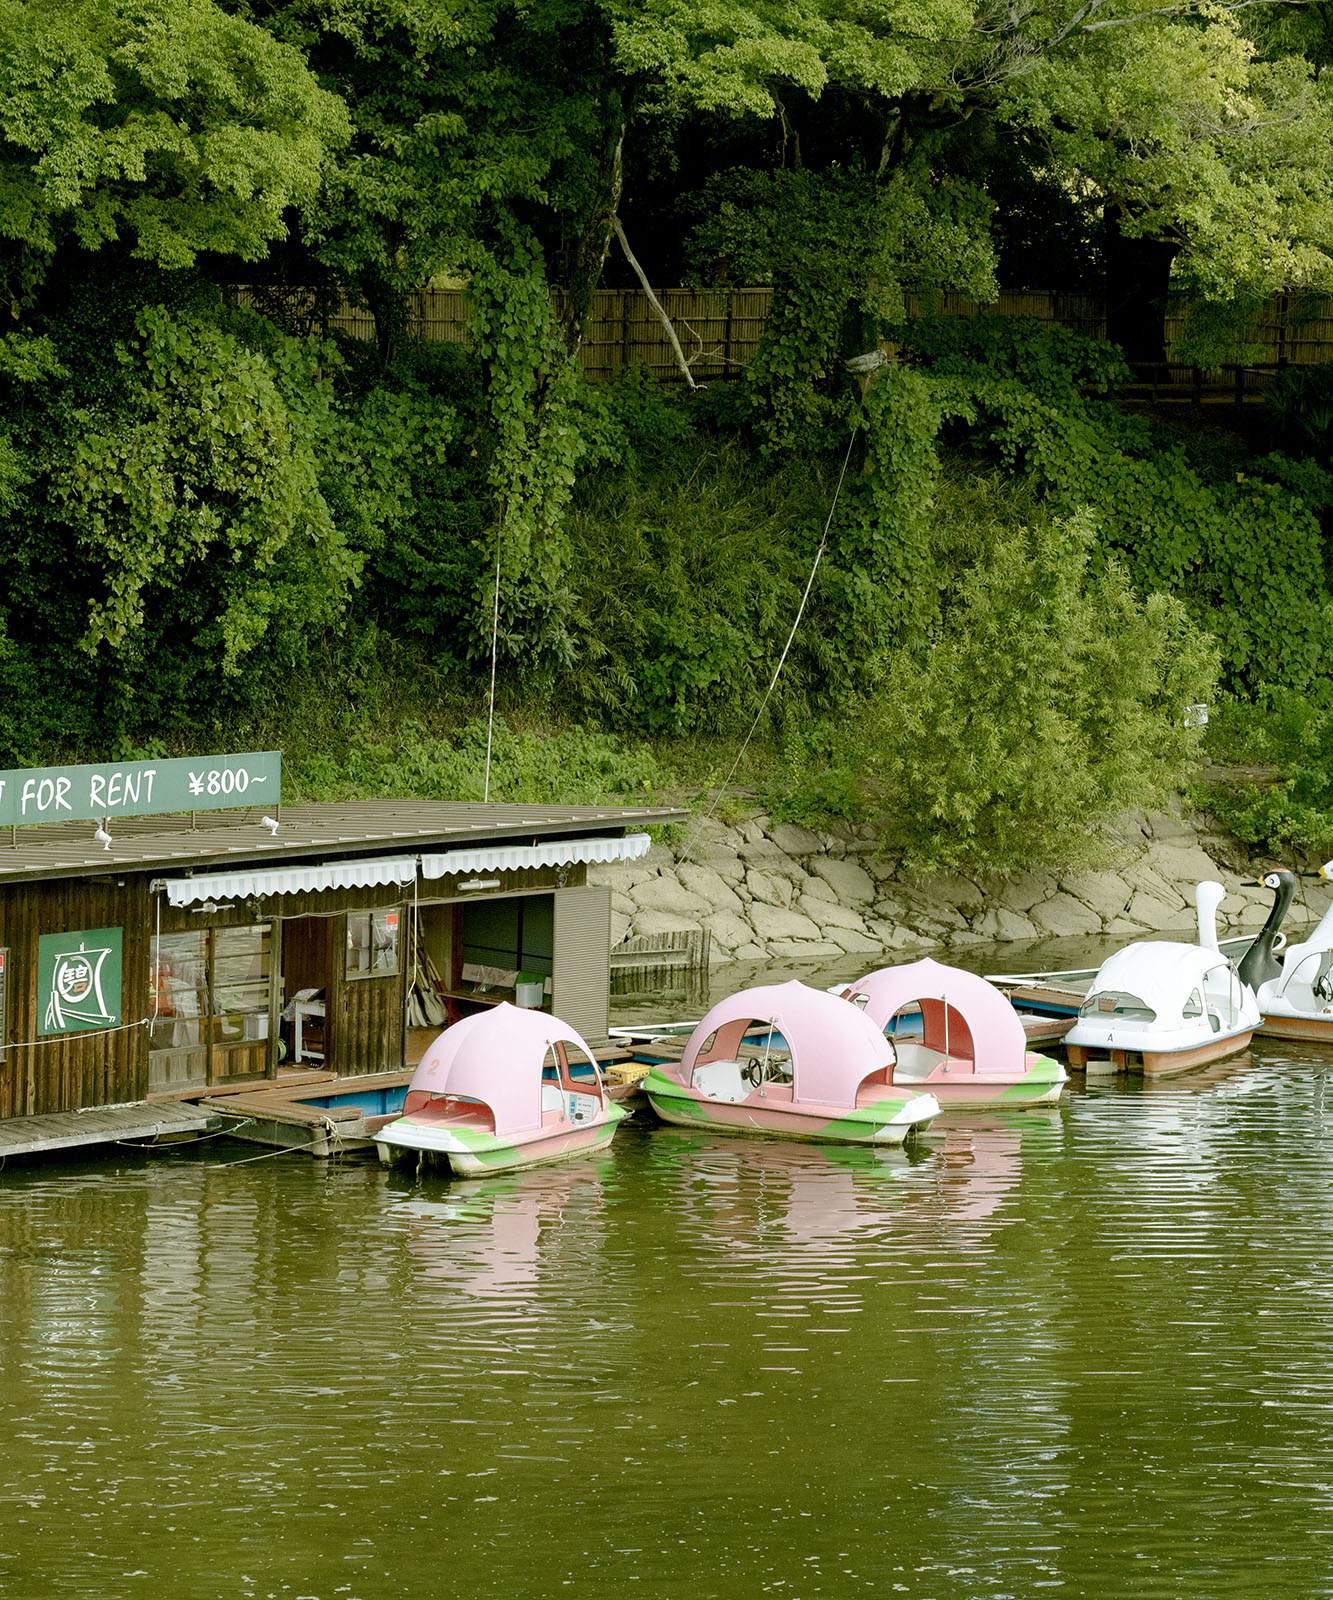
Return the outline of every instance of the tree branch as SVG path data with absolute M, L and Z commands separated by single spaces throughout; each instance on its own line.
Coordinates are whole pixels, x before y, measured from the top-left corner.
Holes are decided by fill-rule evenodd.
M 691 389 L 697 387 L 690 372 L 689 367 L 671 321 L 654 293 L 642 268 L 631 250 L 621 222 L 617 215 L 611 214 L 609 221 L 627 260 L 638 279 L 652 308 L 663 325 L 685 380 Z

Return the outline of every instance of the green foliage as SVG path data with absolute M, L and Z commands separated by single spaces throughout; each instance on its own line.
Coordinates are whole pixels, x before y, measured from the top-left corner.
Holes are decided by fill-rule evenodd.
M 1072 39 L 1068 48 L 1044 53 L 1004 87 L 1001 115 L 1044 136 L 1055 168 L 1067 182 L 1095 189 L 1122 218 L 1128 236 L 1173 240 L 1179 247 L 1176 271 L 1178 285 L 1226 304 L 1242 292 L 1263 294 L 1333 278 L 1333 104 L 1326 81 L 1298 52 L 1261 60 L 1242 18 L 1214 11 L 1185 23 L 1183 16 L 1149 10 L 1135 26 L 1090 26 Z
M 191 265 L 202 250 L 254 261 L 287 232 L 289 209 L 313 198 L 331 151 L 346 139 L 347 117 L 338 98 L 320 89 L 299 53 L 207 0 L 26 0 L 7 0 L 0 8 L 0 237 L 11 242 L 10 295 L 28 299 L 49 257 L 68 239 L 89 252 L 126 237 L 135 256 L 171 269 Z
M 449 735 L 433 733 L 417 720 L 403 723 L 390 744 L 355 734 L 334 748 L 308 749 L 289 759 L 284 775 L 296 792 L 309 801 L 342 800 L 389 795 L 449 801 L 480 801 L 485 793 L 487 720 L 476 716 Z M 576 725 L 556 731 L 518 731 L 497 717 L 492 735 L 490 800 L 534 804 L 594 804 L 629 795 L 648 796 L 666 777 L 648 751 L 627 745 L 615 736 Z
M 781 773 L 760 785 L 760 798 L 766 811 L 776 820 L 813 828 L 832 820 L 860 822 L 869 811 L 862 761 L 849 758 L 844 727 L 839 723 L 823 720 L 808 726 L 787 728 L 781 744 Z
M 571 526 L 571 585 L 581 597 L 577 617 L 579 666 L 563 686 L 575 703 L 608 724 L 667 733 L 739 728 L 754 714 L 796 610 L 832 486 L 813 481 L 807 464 L 758 474 L 735 443 L 641 441 L 635 472 L 605 471 L 577 504 Z M 798 700 L 823 681 L 833 662 L 817 620 L 801 633 L 784 673 L 784 688 Z
M 1278 684 L 1304 691 L 1321 678 L 1333 649 L 1333 599 L 1328 590 L 1320 515 L 1324 501 L 1292 491 L 1298 480 L 1275 461 L 1259 461 L 1228 479 L 1202 477 L 1182 444 L 1088 393 L 1115 383 L 1120 366 L 1114 350 L 1062 330 L 1047 331 L 980 317 L 965 323 L 914 324 L 903 331 L 912 351 L 939 385 L 941 403 L 966 429 L 969 442 L 1041 486 L 1054 507 L 1070 514 L 1090 505 L 1096 513 L 1104 549 L 1119 559 L 1138 590 L 1176 594 L 1213 633 L 1220 644 L 1225 681 L 1233 687 Z M 1313 472 L 1301 480 L 1311 496 L 1328 495 Z
M 496 648 L 512 657 L 522 657 L 536 670 L 573 660 L 568 618 L 573 599 L 563 581 L 568 552 L 563 526 L 579 463 L 588 450 L 588 440 L 577 424 L 576 410 L 582 382 L 578 368 L 557 339 L 551 302 L 540 259 L 530 240 L 519 238 L 502 257 L 489 251 L 479 257 L 470 281 L 471 331 L 486 377 L 485 408 L 486 468 L 495 520 L 493 560 L 499 569 L 501 616 Z M 495 581 L 490 570 L 478 585 L 473 655 L 489 653 Z
M 1287 367 L 1279 371 L 1274 382 L 1264 395 L 1264 411 L 1274 448 L 1295 456 L 1314 456 L 1326 467 L 1333 459 L 1333 363 L 1300 367 Z
M 76 408 L 71 412 L 67 458 L 51 466 L 51 508 L 66 524 L 90 594 L 87 628 L 80 643 L 89 653 L 136 654 L 152 634 L 146 627 L 147 610 L 162 611 L 181 590 L 206 589 L 213 603 L 191 642 L 198 654 L 231 675 L 265 639 L 278 646 L 335 617 L 358 568 L 319 491 L 318 444 L 328 429 L 332 395 L 316 374 L 317 352 L 283 340 L 266 357 L 215 324 L 175 319 L 162 308 L 148 307 L 139 318 L 140 342 L 116 353 L 130 377 L 128 406 L 114 413 Z
M 978 189 L 956 181 L 920 183 L 906 176 L 882 183 L 862 173 L 789 171 L 771 173 L 739 171 L 721 175 L 706 187 L 697 203 L 703 217 L 692 238 L 691 255 L 697 272 L 716 272 L 722 265 L 734 280 L 774 284 L 775 294 L 759 348 L 746 373 L 761 445 L 774 457 L 795 449 L 826 448 L 844 425 L 856 391 L 843 362 L 875 350 L 882 324 L 903 317 L 907 292 L 932 302 L 946 289 L 960 289 L 984 298 L 994 293 L 994 258 L 988 237 L 989 203 Z
M 1333 765 L 1328 758 L 1333 745 L 1333 700 L 1326 683 L 1319 699 L 1287 692 L 1274 692 L 1253 703 L 1226 696 L 1211 710 L 1204 748 L 1214 766 L 1190 787 L 1193 804 L 1217 817 L 1238 838 L 1273 853 L 1309 849 L 1323 854 L 1333 850 Z
M 878 820 L 912 867 L 925 871 L 968 865 L 1006 873 L 1037 861 L 1056 863 L 1090 859 L 1097 850 L 1096 827 L 1162 794 L 1187 768 L 1195 739 L 1183 727 L 1183 705 L 1207 694 L 1216 660 L 1177 602 L 1159 595 L 1142 602 L 1116 566 L 1091 567 L 1095 534 L 1088 518 L 1043 517 L 1028 528 L 994 528 L 960 583 L 942 623 L 921 649 L 903 648 L 890 662 L 881 687 L 854 720 L 856 748 L 864 749 Z

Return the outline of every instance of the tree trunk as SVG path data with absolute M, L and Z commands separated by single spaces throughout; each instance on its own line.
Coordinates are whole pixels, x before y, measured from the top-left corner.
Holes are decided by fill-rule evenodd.
M 392 282 L 388 274 L 378 267 L 369 267 L 358 276 L 357 287 L 374 320 L 376 345 L 381 367 L 386 369 L 401 348 L 407 332 L 408 318 L 405 298 L 399 286 Z
M 1107 338 L 1120 345 L 1133 368 L 1163 364 L 1166 360 L 1164 322 L 1168 307 L 1171 267 L 1179 246 L 1175 241 L 1127 236 L 1122 225 L 1127 216 L 1123 208 L 1116 207 L 1107 211 L 1106 224 L 1107 302 Z
M 583 327 L 608 256 L 623 185 L 623 147 L 628 114 L 622 98 L 615 94 L 612 104 L 607 152 L 606 189 L 603 205 L 588 218 L 578 240 L 569 253 L 566 275 L 566 295 L 559 319 L 563 345 L 570 355 L 577 354 L 583 335 Z

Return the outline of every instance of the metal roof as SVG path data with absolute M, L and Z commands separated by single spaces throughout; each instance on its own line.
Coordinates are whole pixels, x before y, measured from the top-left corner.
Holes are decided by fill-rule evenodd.
M 276 836 L 263 826 L 264 807 L 198 813 L 194 820 L 182 815 L 112 819 L 109 847 L 94 840 L 94 824 L 79 821 L 0 830 L 0 883 L 170 868 L 176 871 L 240 861 L 333 860 L 379 847 L 395 853 L 478 840 L 530 841 L 688 818 L 690 812 L 674 807 L 540 805 L 399 800 L 283 806 Z

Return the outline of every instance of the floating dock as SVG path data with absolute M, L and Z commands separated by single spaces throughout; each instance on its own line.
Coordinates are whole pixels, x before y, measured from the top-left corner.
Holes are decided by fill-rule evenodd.
M 116 1144 L 158 1144 L 194 1138 L 222 1128 L 225 1122 L 208 1107 L 178 1102 L 144 1103 L 0 1120 L 0 1160 Z

